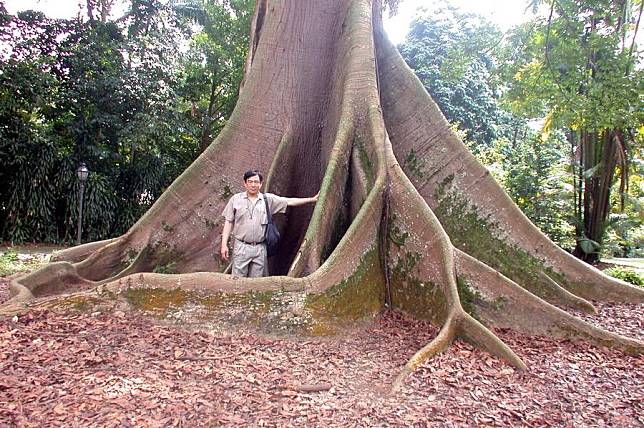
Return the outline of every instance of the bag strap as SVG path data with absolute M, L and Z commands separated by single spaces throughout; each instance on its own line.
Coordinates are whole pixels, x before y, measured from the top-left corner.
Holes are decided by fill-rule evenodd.
M 268 224 L 272 224 L 273 223 L 272 218 L 272 214 L 269 207 L 266 195 L 266 193 L 262 193 L 262 195 L 263 195 L 266 207 L 267 217 Z

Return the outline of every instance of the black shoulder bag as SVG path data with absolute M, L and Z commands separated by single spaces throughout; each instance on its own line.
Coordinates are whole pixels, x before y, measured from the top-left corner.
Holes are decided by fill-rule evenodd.
M 265 233 L 265 240 L 267 251 L 267 256 L 274 256 L 277 252 L 280 238 L 280 234 L 277 226 L 273 223 L 271 210 L 270 210 L 265 192 L 263 195 L 266 207 L 267 223 Z

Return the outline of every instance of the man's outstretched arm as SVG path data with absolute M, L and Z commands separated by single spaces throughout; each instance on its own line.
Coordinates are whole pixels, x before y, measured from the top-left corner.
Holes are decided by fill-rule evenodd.
M 289 206 L 296 206 L 308 204 L 317 202 L 319 194 L 319 191 L 315 196 L 306 198 L 286 198 L 288 207 Z

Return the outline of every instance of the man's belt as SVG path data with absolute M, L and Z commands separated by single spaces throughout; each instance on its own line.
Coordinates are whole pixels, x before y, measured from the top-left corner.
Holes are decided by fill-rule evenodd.
M 234 238 L 241 242 L 247 245 L 256 246 L 254 245 L 259 245 L 264 243 L 264 241 L 258 242 L 249 242 L 236 238 Z

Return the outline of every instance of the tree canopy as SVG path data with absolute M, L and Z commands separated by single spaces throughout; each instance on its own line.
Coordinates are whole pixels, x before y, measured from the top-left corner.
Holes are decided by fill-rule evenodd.
M 432 95 L 449 121 L 463 133 L 462 138 L 492 172 L 524 212 L 552 239 L 584 258 L 596 260 L 600 248 L 607 254 L 637 254 L 638 236 L 627 231 L 642 229 L 637 215 L 616 214 L 621 204 L 630 213 L 637 212 L 643 194 L 639 186 L 627 186 L 628 175 L 637 182 L 642 170 L 637 164 L 639 158 L 641 111 L 637 108 L 642 74 L 631 66 L 642 62 L 635 42 L 639 14 L 635 4 L 626 2 L 617 6 L 612 3 L 532 2 L 539 11 L 533 20 L 503 34 L 480 17 L 467 14 L 447 5 L 440 5 L 424 12 L 414 21 L 406 40 L 399 47 L 404 58 Z M 614 117 L 611 141 L 602 154 L 603 144 L 591 130 L 597 127 L 607 140 L 610 136 L 601 128 Z M 598 24 L 597 35 L 592 35 L 590 24 L 592 16 L 607 16 L 605 24 Z M 601 61 L 588 59 L 590 53 L 601 56 Z M 582 76 L 589 63 L 595 70 Z M 578 72 L 560 73 L 564 68 L 572 68 Z M 612 179 L 615 173 L 621 175 L 621 181 Z M 591 45 L 582 40 L 597 38 Z M 588 97 L 584 86 L 592 88 Z
M 489 147 L 495 140 L 511 134 L 511 116 L 501 108 L 498 101 L 502 83 L 498 80 L 497 63 L 494 53 L 501 41 L 502 34 L 497 28 L 479 16 L 462 12 L 456 8 L 444 5 L 432 10 L 426 10 L 412 22 L 406 39 L 399 47 L 403 57 L 435 100 L 447 118 L 465 132 L 465 139 Z
M 87 16 L 69 20 L 49 19 L 41 13 L 29 11 L 12 16 L 2 10 L 2 37 L 4 50 L 0 64 L 0 115 L 3 124 L 0 141 L 1 181 L 8 184 L 0 190 L 0 228 L 3 240 L 20 243 L 24 241 L 57 242 L 71 241 L 75 235 L 79 189 L 74 170 L 81 161 L 91 169 L 83 216 L 84 240 L 104 239 L 123 233 L 145 212 L 164 190 L 203 150 L 204 143 L 218 133 L 233 107 L 237 96 L 247 41 L 248 18 L 252 6 L 249 1 L 202 5 L 210 21 L 203 26 L 196 26 L 191 18 L 158 2 L 132 1 L 125 16 L 110 21 L 108 2 L 91 3 Z
M 546 6 L 547 14 L 515 30 L 508 44 L 509 56 L 508 74 L 513 76 L 507 98 L 516 112 L 528 117 L 545 117 L 544 133 L 559 129 L 564 131 L 570 147 L 574 192 L 574 214 L 577 237 L 576 255 L 588 261 L 596 261 L 608 226 L 612 203 L 610 195 L 616 177 L 621 177 L 618 192 L 623 195 L 626 191 L 630 161 L 635 153 L 629 147 L 642 144 L 640 130 L 643 119 L 640 99 L 643 79 L 640 53 L 636 44 L 642 9 L 642 2 L 597 0 L 589 1 L 555 0 L 546 2 L 534 1 L 534 6 Z

